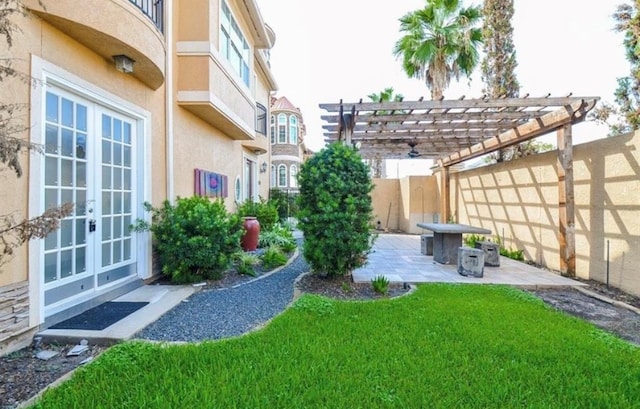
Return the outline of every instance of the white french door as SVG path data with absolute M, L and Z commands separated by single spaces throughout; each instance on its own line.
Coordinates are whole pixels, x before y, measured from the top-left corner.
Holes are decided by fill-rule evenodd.
M 137 123 L 135 119 L 63 90 L 50 89 L 46 92 L 44 138 L 45 144 L 43 188 L 44 208 L 51 208 L 69 202 L 75 203 L 74 213 L 62 221 L 61 228 L 44 239 L 42 271 L 44 294 L 45 315 L 49 315 L 62 307 L 66 308 L 136 274 L 135 237 L 128 228 L 136 217 L 137 189 L 136 152 Z

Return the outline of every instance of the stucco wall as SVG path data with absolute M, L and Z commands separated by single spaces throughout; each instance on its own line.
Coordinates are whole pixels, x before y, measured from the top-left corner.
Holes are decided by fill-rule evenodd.
M 428 223 L 439 220 L 438 199 L 439 195 L 437 182 L 435 176 L 411 176 L 401 179 L 400 183 L 402 202 L 402 210 L 400 216 L 400 230 L 408 233 L 417 234 L 424 233 L 423 229 L 417 227 L 417 223 L 424 222 Z
M 640 274 L 637 268 L 640 263 L 640 155 L 640 132 L 600 140 L 574 147 L 574 170 L 576 249 L 576 272 L 579 277 L 606 281 L 608 245 L 609 277 L 610 284 L 635 294 L 640 294 Z M 451 178 L 452 210 L 460 222 L 488 228 L 505 239 L 506 246 L 525 250 L 525 257 L 555 270 L 559 270 L 558 201 L 558 186 L 556 168 L 557 155 L 554 151 L 524 159 L 456 173 Z
M 151 114 L 151 118 L 162 118 L 164 114 L 164 85 L 157 90 L 151 89 L 132 76 L 115 71 L 113 64 L 36 16 L 20 18 L 18 22 L 21 31 L 15 35 L 13 47 L 7 50 L 5 41 L 0 41 L 0 48 L 3 54 L 15 58 L 14 66 L 18 71 L 28 75 L 31 69 L 31 56 L 35 56 L 85 81 L 95 84 L 106 92 L 128 101 Z M 24 173 L 20 179 L 16 178 L 14 172 L 3 169 L 0 173 L 0 182 L 3 187 L 0 191 L 0 214 L 14 214 L 18 221 L 28 215 L 29 193 L 29 156 L 23 155 L 20 160 Z M 153 197 L 163 197 L 165 192 L 164 151 L 164 138 L 160 137 L 148 142 L 151 144 L 150 171 L 154 174 L 151 189 Z M 19 247 L 10 263 L 0 267 L 0 286 L 28 280 L 27 245 Z M 3 102 L 29 103 L 32 90 L 30 83 L 16 79 L 7 79 L 2 82 L 3 92 Z M 165 135 L 164 121 L 159 120 L 149 124 L 152 135 Z M 28 131 L 15 136 L 29 139 Z M 20 114 L 29 119 L 29 110 L 25 109 Z M 36 88 L 41 85 L 36 77 Z M 35 117 L 32 121 L 28 125 L 34 125 Z M 10 95 L 14 100 L 9 100 Z
M 401 198 L 400 195 L 400 185 L 398 179 L 374 179 L 374 189 L 371 194 L 373 211 L 373 222 L 375 228 L 378 221 L 380 221 L 380 225 L 382 229 L 387 229 L 391 231 L 397 231 L 399 226 L 398 217 Z
M 387 228 L 391 231 L 400 231 L 415 234 L 419 234 L 424 231 L 415 225 L 420 222 L 432 222 L 439 216 L 438 199 L 439 195 L 437 182 L 435 176 L 411 176 L 400 179 L 374 179 L 375 188 L 372 193 L 372 200 L 374 219 L 374 224 L 380 219 L 382 229 Z

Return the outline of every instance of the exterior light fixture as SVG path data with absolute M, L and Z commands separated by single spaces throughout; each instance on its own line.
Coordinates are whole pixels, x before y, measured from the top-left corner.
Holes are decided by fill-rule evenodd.
M 124 73 L 132 73 L 133 71 L 133 66 L 135 61 L 125 55 L 115 55 L 113 57 L 115 64 L 116 69 Z
M 260 171 L 261 173 L 265 173 L 267 169 L 267 163 L 265 162 L 264 161 L 261 165 Z

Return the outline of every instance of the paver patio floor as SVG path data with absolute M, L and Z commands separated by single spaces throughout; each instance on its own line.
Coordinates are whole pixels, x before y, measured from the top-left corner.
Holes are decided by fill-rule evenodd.
M 580 286 L 585 284 L 543 269 L 504 257 L 500 257 L 500 267 L 485 267 L 482 278 L 467 277 L 459 274 L 456 265 L 445 265 L 435 262 L 432 256 L 426 256 L 421 253 L 420 235 L 398 234 L 380 234 L 375 243 L 366 265 L 354 271 L 352 275 L 354 282 L 370 282 L 375 276 L 384 275 L 390 282 L 413 283 L 436 282 L 457 283 L 502 284 L 531 287 L 567 286 Z

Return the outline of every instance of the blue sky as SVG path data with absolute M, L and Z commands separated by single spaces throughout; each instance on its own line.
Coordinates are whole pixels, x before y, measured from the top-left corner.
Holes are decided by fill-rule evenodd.
M 277 39 L 271 54 L 271 64 L 280 89 L 276 95 L 285 96 L 302 111 L 307 128 L 307 144 L 314 150 L 320 149 L 323 143 L 321 115 L 325 113 L 317 104 L 328 102 L 367 100 L 366 95 L 391 86 L 407 100 L 415 100 L 422 96 L 429 99 L 430 93 L 422 81 L 407 78 L 392 53 L 393 45 L 400 35 L 398 19 L 407 12 L 423 7 L 425 0 L 399 0 L 379 3 L 368 0 L 325 0 L 321 2 L 306 2 L 290 0 L 257 0 L 265 21 L 275 30 Z M 612 102 L 617 78 L 628 74 L 630 64 L 624 59 L 623 36 L 612 30 L 614 22 L 611 16 L 620 0 L 601 0 L 590 2 L 582 0 L 515 0 L 514 39 L 518 62 L 517 75 L 521 85 L 521 92 L 536 96 L 550 95 L 599 96 L 605 101 Z M 465 80 L 452 84 L 444 97 L 454 99 L 464 95 L 468 98 L 480 97 L 482 85 L 478 69 L 471 81 Z M 606 136 L 607 128 L 584 122 L 574 128 L 574 143 L 580 143 Z M 555 140 L 555 134 L 546 139 Z

